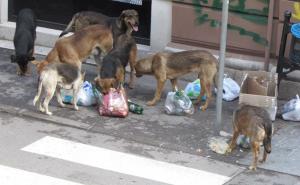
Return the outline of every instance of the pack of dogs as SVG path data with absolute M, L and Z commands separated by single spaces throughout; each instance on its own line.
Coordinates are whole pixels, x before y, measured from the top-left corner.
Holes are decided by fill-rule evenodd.
M 100 13 L 89 11 L 80 12 L 75 14 L 66 28 L 60 35 L 53 48 L 43 60 L 39 61 L 35 60 L 34 56 L 34 44 L 36 37 L 36 17 L 34 13 L 31 9 L 22 9 L 17 16 L 16 29 L 14 37 L 15 55 L 11 55 L 11 63 L 17 63 L 17 74 L 22 76 L 30 74 L 29 64 L 30 60 L 34 65 L 39 76 L 38 81 L 38 91 L 33 101 L 34 105 L 38 104 L 38 110 L 48 115 L 53 115 L 48 106 L 55 93 L 58 102 L 61 107 L 66 107 L 62 100 L 61 89 L 72 89 L 73 93 L 73 106 L 74 110 L 78 110 L 77 101 L 77 94 L 84 80 L 85 73 L 83 73 L 81 68 L 82 64 L 90 55 L 94 55 L 95 61 L 97 65 L 97 75 L 94 80 L 95 85 L 100 89 L 103 94 L 108 93 L 109 89 L 125 83 L 125 68 L 129 62 L 130 72 L 129 88 L 134 88 L 135 77 L 140 77 L 143 75 L 153 75 L 157 83 L 156 91 L 152 100 L 147 102 L 147 106 L 154 106 L 160 99 L 166 81 L 170 80 L 174 92 L 177 87 L 177 82 L 180 77 L 189 73 L 196 73 L 201 82 L 201 92 L 194 106 L 199 106 L 202 96 L 206 95 L 206 101 L 201 107 L 202 112 L 206 110 L 212 97 L 211 89 L 213 85 L 217 88 L 218 74 L 218 61 L 212 54 L 207 51 L 201 50 L 196 50 L 177 52 L 173 53 L 169 52 L 159 52 L 145 58 L 137 60 L 137 45 L 131 32 L 138 31 L 139 21 L 139 16 L 136 10 L 126 10 L 122 11 L 119 17 L 110 17 Z M 249 169 L 256 170 L 261 142 L 264 147 L 264 152 L 262 162 L 266 160 L 267 154 L 271 152 L 272 124 L 268 114 L 264 109 L 247 105 L 243 105 L 234 112 L 233 119 L 233 137 L 227 152 L 230 153 L 235 147 L 237 137 L 241 134 L 249 136 L 253 155 L 253 161 Z M 65 35 L 70 32 L 74 33 L 70 36 Z

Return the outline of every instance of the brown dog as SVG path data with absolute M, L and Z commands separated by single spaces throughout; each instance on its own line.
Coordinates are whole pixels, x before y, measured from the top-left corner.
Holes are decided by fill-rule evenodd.
M 103 58 L 103 62 L 98 76 L 95 80 L 96 85 L 100 88 L 102 93 L 107 93 L 111 87 L 115 87 L 119 85 L 124 83 L 125 77 L 125 68 L 129 62 L 131 70 L 130 77 L 129 87 L 133 89 L 134 77 L 134 67 L 136 62 L 137 48 L 135 40 L 132 36 L 127 34 L 123 34 L 118 37 L 116 46 Z
M 130 10 L 123 10 L 119 17 L 110 17 L 100 13 L 91 11 L 84 11 L 76 13 L 72 18 L 72 19 L 65 30 L 61 33 L 59 37 L 63 36 L 69 32 L 75 32 L 84 28 L 90 25 L 98 24 L 108 26 L 106 27 L 111 27 L 113 34 L 114 41 L 119 35 L 126 34 L 124 33 L 131 34 L 133 30 L 134 31 L 138 31 L 139 19 L 138 12 L 135 10 L 130 9 Z
M 174 53 L 168 53 L 164 52 L 158 53 L 150 57 L 139 60 L 135 66 L 136 74 L 137 78 L 143 74 L 150 74 L 155 76 L 157 81 L 157 87 L 156 92 L 154 97 L 152 101 L 147 102 L 147 105 L 153 105 L 160 99 L 162 90 L 167 79 L 171 80 L 173 91 L 177 85 L 177 80 L 179 77 L 188 73 L 195 72 L 197 73 L 201 83 L 201 90 L 200 95 L 198 98 L 198 104 L 201 100 L 201 98 L 205 93 L 207 97 L 205 104 L 201 108 L 203 111 L 206 110 L 208 105 L 211 98 L 211 86 L 213 83 L 216 85 L 217 73 L 218 69 L 217 68 L 218 64 L 217 60 L 213 55 L 206 51 L 195 50 L 191 51 L 186 51 Z
M 265 109 L 253 106 L 247 105 L 243 105 L 235 111 L 233 115 L 233 127 L 234 133 L 229 147 L 227 151 L 229 154 L 236 145 L 236 141 L 239 135 L 242 134 L 250 138 L 250 142 L 252 150 L 253 156 L 253 161 L 249 168 L 251 170 L 256 170 L 258 158 L 260 150 L 260 145 L 263 141 L 264 149 L 263 159 L 259 162 L 266 162 L 267 154 L 271 152 L 272 125 L 268 112 Z
M 52 49 L 44 60 L 40 62 L 35 61 L 31 62 L 36 65 L 38 73 L 40 73 L 44 67 L 49 63 L 58 62 L 62 63 L 66 63 L 74 65 L 81 69 L 81 65 L 82 61 L 86 59 L 91 53 L 97 50 L 103 55 L 107 53 L 112 49 L 113 41 L 112 34 L 110 29 L 104 26 L 98 25 L 93 25 L 85 28 L 68 37 L 64 37 L 57 40 L 53 49 Z

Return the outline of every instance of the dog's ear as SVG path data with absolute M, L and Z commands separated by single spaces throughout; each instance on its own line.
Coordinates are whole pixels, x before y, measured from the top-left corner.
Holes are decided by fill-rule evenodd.
M 31 56 L 29 58 L 28 56 L 28 61 L 35 61 L 35 57 Z
M 15 55 L 11 55 L 10 57 L 11 59 L 11 63 L 16 63 L 16 56 Z

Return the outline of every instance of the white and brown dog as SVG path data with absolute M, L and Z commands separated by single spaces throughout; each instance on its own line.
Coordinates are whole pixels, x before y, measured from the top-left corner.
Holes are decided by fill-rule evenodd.
M 39 102 L 39 110 L 49 115 L 52 115 L 48 108 L 48 105 L 53 96 L 56 90 L 57 100 L 61 107 L 65 107 L 65 105 L 62 101 L 61 91 L 60 93 L 61 88 L 68 89 L 73 89 L 73 105 L 75 110 L 78 110 L 77 101 L 77 94 L 83 82 L 85 74 L 81 72 L 79 68 L 71 64 L 63 63 L 51 63 L 44 67 L 40 74 L 38 87 L 38 91 L 33 101 L 34 107 L 38 100 Z M 43 90 L 45 94 L 45 98 L 42 105 L 41 98 L 42 92 Z

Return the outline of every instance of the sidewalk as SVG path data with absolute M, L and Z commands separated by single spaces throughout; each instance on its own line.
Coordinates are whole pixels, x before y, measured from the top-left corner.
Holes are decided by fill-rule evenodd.
M 105 134 L 121 139 L 131 140 L 136 142 L 171 150 L 180 151 L 213 159 L 218 160 L 237 165 L 237 162 L 247 160 L 252 156 L 248 155 L 249 151 L 236 150 L 231 154 L 226 156 L 217 154 L 211 151 L 207 145 L 209 139 L 215 135 L 213 130 L 215 121 L 216 109 L 215 100 L 213 100 L 206 112 L 197 111 L 193 116 L 172 116 L 166 115 L 163 111 L 163 107 L 167 92 L 171 90 L 171 85 L 167 83 L 161 100 L 158 105 L 150 108 L 144 104 L 153 97 L 155 89 L 156 83 L 152 76 L 144 76 L 136 80 L 136 88 L 127 91 L 130 99 L 145 107 L 143 115 L 130 114 L 126 119 L 102 117 L 97 112 L 96 107 L 80 107 L 80 110 L 76 112 L 71 109 L 58 107 L 55 97 L 51 102 L 50 107 L 55 116 L 48 116 L 40 113 L 32 104 L 33 97 L 35 96 L 37 85 L 37 75 L 34 69 L 31 77 L 20 77 L 16 75 L 16 69 L 15 64 L 10 64 L 10 56 L 13 50 L 4 49 L 0 49 L 0 111 L 10 113 L 18 116 L 31 117 L 41 120 L 47 123 L 50 122 L 78 128 L 92 132 Z M 286 122 L 278 118 L 274 123 L 275 129 L 275 133 L 274 138 L 283 138 L 281 139 L 274 139 L 272 155 L 283 157 L 276 152 L 283 152 L 275 149 L 284 140 L 287 144 L 291 141 L 296 148 L 292 148 L 283 155 L 287 156 L 292 155 L 294 159 L 300 158 L 300 141 L 291 136 L 290 130 L 299 129 L 299 123 Z M 233 111 L 239 102 L 237 100 L 232 102 L 223 102 L 223 121 L 220 127 L 223 131 L 230 133 L 232 132 L 231 120 Z M 94 66 L 84 64 L 83 67 L 87 73 L 86 80 L 91 81 L 96 75 L 96 71 Z M 276 165 L 276 161 L 283 160 L 282 158 L 273 160 L 274 165 L 268 163 L 269 167 L 264 168 L 276 171 L 272 166 Z M 180 80 L 179 85 L 183 88 L 188 82 Z M 299 168 L 299 163 L 294 162 L 290 164 Z M 37 59 L 44 58 L 40 54 Z M 290 173 L 287 171 L 280 171 L 283 173 Z M 141 56 L 148 53 L 140 53 Z M 248 165 L 248 163 L 240 162 L 243 164 Z M 300 176 L 298 173 L 293 175 Z

